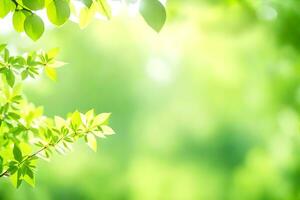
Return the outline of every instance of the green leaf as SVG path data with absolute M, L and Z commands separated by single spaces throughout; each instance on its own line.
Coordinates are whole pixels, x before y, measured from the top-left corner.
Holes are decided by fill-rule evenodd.
M 98 11 L 108 18 L 109 19 L 111 19 L 112 15 L 111 10 L 111 8 L 107 2 L 107 0 L 97 0 L 98 6 Z
M 62 25 L 63 24 L 67 21 L 70 16 L 70 8 L 68 2 L 64 0 L 53 0 L 47 7 L 47 15 L 50 21 L 54 24 L 58 26 Z
M 64 119 L 58 116 L 55 116 L 54 118 L 55 126 L 59 129 L 61 129 L 64 125 L 65 127 L 66 121 Z
M 93 2 L 93 0 L 78 0 L 81 1 L 86 7 L 90 8 Z
M 27 166 L 25 166 L 24 171 L 24 175 L 22 179 L 26 182 L 33 187 L 35 186 L 35 179 L 33 171 Z
M 54 48 L 50 50 L 47 52 L 48 59 L 52 59 L 56 57 L 58 54 L 60 49 L 58 48 Z
M 160 31 L 164 25 L 166 20 L 166 12 L 165 8 L 159 0 L 142 0 L 140 6 L 139 10 L 141 15 L 142 15 L 147 24 L 152 27 L 155 31 L 160 32 Z
M 88 134 L 86 137 L 86 141 L 88 145 L 92 150 L 96 152 L 97 150 L 97 142 L 95 136 L 92 134 Z
M 21 162 L 23 157 L 22 154 L 22 153 L 19 147 L 15 144 L 13 149 L 13 153 L 15 160 L 19 161 L 20 162 Z
M 47 67 L 54 68 L 59 68 L 67 64 L 67 63 L 60 61 L 54 60 L 56 61 L 52 61 L 48 63 L 47 62 Z
M 10 177 L 10 179 L 14 187 L 18 188 L 21 184 L 22 183 L 21 174 L 22 174 L 21 169 L 18 169 L 17 173 L 12 174 Z
M 0 155 L 0 173 L 2 173 L 3 169 L 3 159 Z
M 24 12 L 22 11 L 15 11 L 13 15 L 13 25 L 14 29 L 18 32 L 23 32 L 24 30 L 24 22 L 26 18 L 26 16 Z
M 107 123 L 108 120 L 111 114 L 112 113 L 102 113 L 98 115 L 94 118 L 93 125 L 96 126 L 101 125 L 105 123 Z
M 90 23 L 96 12 L 96 7 L 94 2 L 93 4 L 90 8 L 84 7 L 86 8 L 81 9 L 79 19 L 79 26 L 82 30 L 84 28 Z
M 7 83 L 8 83 L 10 87 L 13 87 L 15 82 L 15 77 L 12 71 L 13 70 L 7 70 L 5 74 L 6 76 Z
M 53 68 L 46 66 L 45 69 L 46 74 L 50 79 L 55 81 L 57 78 L 57 74 L 55 68 Z
M 6 48 L 7 44 L 0 44 L 0 52 L 1 52 Z
M 8 49 L 4 49 L 4 61 L 7 62 L 9 61 L 9 56 L 10 58 L 9 53 Z
M 41 18 L 38 16 L 34 14 L 27 16 L 24 22 L 24 29 L 27 35 L 34 41 L 38 40 L 42 35 L 44 31 L 44 24 Z
M 32 10 L 40 10 L 40 9 L 44 8 L 45 2 L 44 0 L 22 0 L 23 4 L 27 7 Z
M 103 126 L 100 126 L 104 135 L 111 135 L 115 134 L 114 130 L 110 127 L 106 125 L 101 125 Z
M 4 18 L 10 11 L 14 9 L 15 5 L 14 4 L 11 0 L 0 0 L 0 18 Z
M 23 70 L 25 71 L 22 71 L 21 76 L 22 80 L 26 79 L 28 75 L 28 71 L 27 70 Z
M 82 120 L 79 112 L 77 111 L 76 111 L 72 114 L 71 119 L 71 124 L 76 127 L 76 128 L 82 124 Z

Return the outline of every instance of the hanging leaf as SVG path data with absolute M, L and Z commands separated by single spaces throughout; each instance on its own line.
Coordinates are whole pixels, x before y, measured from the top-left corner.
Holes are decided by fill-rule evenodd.
M 0 18 L 4 18 L 7 14 L 15 8 L 15 4 L 10 0 L 0 0 Z
M 100 13 L 106 17 L 108 18 L 106 19 L 111 19 L 112 15 L 111 10 L 111 8 L 107 2 L 107 0 L 97 0 L 98 5 L 98 9 L 97 9 Z
M 140 6 L 139 10 L 144 19 L 148 25 L 152 27 L 155 31 L 160 32 L 165 23 L 166 19 L 166 12 L 165 8 L 159 0 L 142 0 L 140 4 Z
M 11 88 L 12 86 L 13 88 L 15 81 L 15 77 L 12 71 L 10 70 L 6 70 L 6 74 L 5 72 L 7 82 Z
M 58 26 L 62 25 L 63 24 L 67 21 L 70 16 L 70 8 L 68 2 L 64 0 L 53 0 L 47 7 L 47 15 L 50 21 L 54 24 Z
M 15 160 L 19 161 L 20 163 L 22 160 L 22 153 L 20 149 L 17 145 L 14 145 L 13 152 L 13 153 Z
M 38 16 L 34 14 L 27 16 L 24 22 L 24 29 L 26 33 L 31 39 L 35 41 L 39 39 L 42 35 L 44 31 L 44 24 L 41 18 Z
M 25 12 L 21 11 L 15 11 L 13 15 L 13 25 L 14 29 L 18 32 L 23 32 L 24 30 L 24 22 L 26 18 Z
M 46 65 L 45 70 L 46 74 L 50 79 L 55 81 L 57 78 L 57 74 L 55 69 L 47 66 Z
M 95 136 L 92 134 L 88 134 L 86 137 L 86 141 L 88 145 L 92 150 L 96 152 L 97 150 L 97 142 Z
M 27 7 L 32 10 L 38 10 L 43 9 L 45 4 L 45 0 L 22 0 L 23 4 Z

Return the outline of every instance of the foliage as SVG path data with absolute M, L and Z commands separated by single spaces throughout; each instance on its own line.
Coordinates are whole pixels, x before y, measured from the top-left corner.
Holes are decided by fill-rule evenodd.
M 51 23 L 57 26 L 61 26 L 70 18 L 71 14 L 79 18 L 79 24 L 82 28 L 86 26 L 94 16 L 98 13 L 104 16 L 108 19 L 111 19 L 112 15 L 112 6 L 110 5 L 108 0 L 80 0 L 83 6 L 80 10 L 76 10 L 74 3 L 79 1 L 71 0 L 73 1 L 65 0 L 0 0 L 0 18 L 5 18 L 11 11 L 13 14 L 13 20 L 12 18 L 14 29 L 18 32 L 25 32 L 28 37 L 35 41 L 41 37 L 45 29 L 43 20 L 39 15 L 37 11 L 44 9 L 46 9 L 47 17 Z M 166 17 L 166 12 L 164 7 L 159 0 L 142 0 L 140 3 L 140 12 L 147 23 L 155 30 L 159 32 L 165 23 Z M 135 1 L 126 1 L 128 4 L 135 3 Z
M 31 52 L 24 56 L 12 56 L 4 43 L 0 47 L 1 56 L 0 67 L 1 78 L 0 87 L 1 91 L 0 98 L 0 177 L 10 176 L 14 186 L 19 187 L 23 180 L 33 186 L 34 184 L 34 173 L 36 165 L 36 160 L 38 157 L 48 159 L 54 150 L 60 153 L 64 153 L 71 149 L 71 144 L 80 138 L 84 138 L 89 147 L 96 151 L 97 148 L 96 137 L 104 138 L 106 135 L 110 135 L 115 132 L 107 125 L 110 114 L 106 113 L 95 115 L 93 109 L 84 114 L 77 111 L 70 113 L 66 119 L 55 116 L 53 120 L 42 115 L 42 107 L 37 107 L 27 102 L 21 91 L 21 82 L 26 79 L 36 77 L 44 70 L 50 79 L 56 80 L 56 68 L 61 67 L 65 63 L 55 60 L 58 50 L 54 49 L 48 52 Z M 45 28 L 44 22 L 38 11 L 46 9 L 48 20 L 53 24 L 57 26 L 61 26 L 69 19 L 72 14 L 78 17 L 80 27 L 84 29 L 98 12 L 108 19 L 112 18 L 112 7 L 108 0 L 81 0 L 82 6 L 79 11 L 75 9 L 74 5 L 75 1 L 63 0 L 0 0 L 0 18 L 4 18 L 12 12 L 12 21 L 14 29 L 18 32 L 25 32 L 28 37 L 35 41 L 43 35 Z M 157 0 L 142 0 L 140 4 L 140 13 L 148 24 L 155 30 L 159 32 L 165 23 L 166 17 L 166 12 L 164 6 Z M 134 1 L 126 1 L 128 4 L 137 3 Z
M 58 49 L 54 49 L 48 52 L 32 52 L 25 56 L 11 56 L 5 45 L 0 45 L 2 51 L 0 64 L 1 80 L 0 91 L 1 89 L 0 101 L 0 177 L 9 176 L 13 184 L 18 188 L 23 180 L 33 186 L 34 184 L 34 173 L 36 165 L 36 158 L 48 159 L 54 150 L 63 154 L 72 149 L 70 145 L 80 138 L 84 138 L 89 147 L 96 151 L 97 146 L 96 141 L 96 137 L 104 138 L 106 135 L 110 135 L 114 133 L 112 129 L 107 125 L 110 114 L 106 113 L 95 115 L 93 109 L 84 114 L 77 111 L 70 113 L 66 119 L 57 116 L 53 119 L 43 116 L 43 109 L 27 102 L 21 91 L 20 81 L 25 79 L 37 77 L 42 71 L 46 71 L 47 75 L 52 79 L 55 79 L 56 68 L 61 66 L 65 63 L 54 60 Z

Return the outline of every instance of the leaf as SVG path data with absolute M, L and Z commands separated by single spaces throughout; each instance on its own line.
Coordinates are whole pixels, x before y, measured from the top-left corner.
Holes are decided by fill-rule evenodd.
M 0 173 L 2 173 L 3 169 L 3 159 L 0 155 Z
M 24 29 L 27 35 L 34 41 L 38 40 L 42 35 L 44 31 L 44 24 L 41 18 L 38 16 L 34 14 L 27 16 L 24 22 Z
M 67 63 L 60 61 L 55 60 L 55 61 L 48 63 L 47 66 L 51 68 L 59 68 L 67 64 Z
M 25 166 L 25 174 L 22 179 L 26 182 L 33 187 L 35 186 L 35 179 L 33 171 L 27 166 Z
M 107 19 L 111 19 L 112 15 L 111 10 L 111 8 L 107 2 L 107 0 L 97 0 L 98 4 L 98 11 L 103 14 L 103 15 L 107 17 Z
M 26 79 L 28 75 L 28 71 L 27 70 L 23 70 L 25 71 L 22 71 L 21 76 L 22 80 Z
M 57 74 L 55 69 L 47 66 L 46 65 L 45 70 L 46 74 L 50 79 L 55 81 L 57 78 Z
M 115 134 L 114 130 L 110 127 L 106 125 L 102 125 L 101 128 L 104 135 L 111 135 Z
M 9 57 L 10 58 L 8 49 L 4 49 L 4 61 L 7 62 L 9 61 Z
M 18 188 L 21 184 L 22 183 L 21 174 L 21 169 L 18 169 L 17 173 L 12 174 L 10 177 L 10 179 L 14 187 Z
M 58 54 L 60 50 L 59 48 L 54 48 L 50 50 L 47 52 L 48 59 L 52 59 L 55 58 Z
M 81 1 L 86 7 L 90 8 L 93 2 L 93 0 L 78 0 Z
M 165 8 L 159 0 L 142 0 L 140 6 L 139 11 L 148 25 L 152 27 L 155 31 L 160 32 L 160 31 L 164 25 L 166 20 L 166 12 Z
M 43 8 L 44 8 L 45 4 L 45 1 L 43 0 L 22 0 L 23 4 L 27 7 L 32 10 L 39 10 Z
M 59 129 L 60 129 L 64 126 L 65 126 L 66 123 L 64 119 L 58 116 L 55 116 L 54 118 L 55 126 Z
M 96 126 L 101 125 L 108 121 L 109 117 L 110 117 L 111 113 L 102 113 L 98 115 L 94 118 L 93 125 Z
M 88 134 L 86 137 L 86 141 L 88 145 L 92 150 L 96 152 L 97 150 L 97 142 L 95 136 L 92 134 Z
M 79 19 L 79 26 L 82 30 L 83 29 L 90 23 L 96 12 L 96 2 L 94 2 L 90 8 L 84 7 L 85 8 L 81 9 Z
M 82 120 L 79 112 L 77 111 L 76 111 L 72 114 L 71 119 L 71 124 L 76 127 L 76 128 L 82 124 Z
M 8 83 L 10 87 L 13 87 L 15 82 L 15 77 L 12 71 L 13 70 L 7 70 L 5 74 L 6 76 L 7 83 Z
M 13 25 L 14 29 L 18 32 L 23 32 L 24 30 L 24 22 L 26 18 L 26 16 L 24 12 L 22 11 L 15 11 L 13 15 Z
M 0 0 L 0 18 L 4 18 L 10 11 L 14 9 L 15 6 L 11 0 Z
M 64 0 L 53 0 L 47 7 L 47 15 L 50 21 L 54 24 L 58 26 L 62 25 L 63 24 L 67 21 L 70 16 L 70 8 L 68 2 Z
M 8 115 L 9 117 L 15 120 L 21 119 L 19 118 L 21 117 L 17 114 L 13 112 L 9 112 Z
M 6 48 L 7 44 L 0 44 L 0 52 L 1 52 Z
M 20 162 L 22 161 L 22 153 L 19 147 L 15 144 L 13 149 L 13 153 L 15 160 L 16 160 Z

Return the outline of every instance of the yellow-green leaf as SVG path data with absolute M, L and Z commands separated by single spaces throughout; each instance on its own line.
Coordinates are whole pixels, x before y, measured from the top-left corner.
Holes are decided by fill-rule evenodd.
M 86 141 L 88 145 L 92 150 L 96 152 L 97 150 L 97 142 L 95 136 L 92 134 L 88 134 L 86 137 Z
M 50 67 L 46 66 L 45 69 L 46 75 L 52 80 L 56 80 L 57 78 L 57 74 L 55 68 Z
M 112 15 L 111 7 L 110 6 L 107 1 L 108 0 L 97 0 L 98 5 L 97 6 L 97 11 L 98 11 L 103 15 L 107 17 L 107 19 L 111 19 Z

